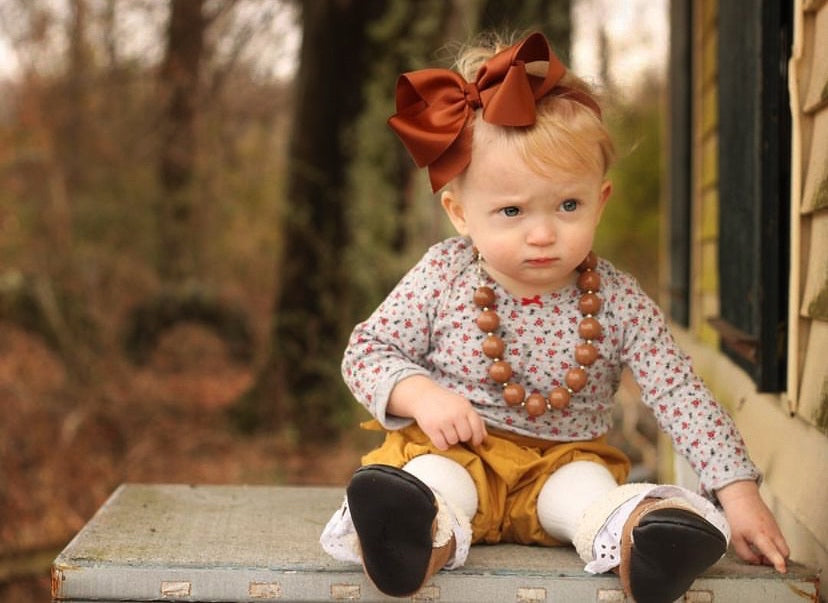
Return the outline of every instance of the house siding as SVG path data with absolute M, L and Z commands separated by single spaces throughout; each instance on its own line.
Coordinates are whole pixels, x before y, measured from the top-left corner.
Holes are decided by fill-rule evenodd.
M 796 0 L 794 4 L 794 46 L 789 66 L 792 130 L 791 146 L 790 305 L 788 316 L 788 363 L 787 392 L 760 394 L 750 376 L 721 352 L 719 336 L 706 319 L 719 315 L 719 214 L 718 171 L 720 147 L 717 96 L 718 0 L 698 0 L 692 3 L 693 106 L 690 319 L 688 328 L 673 327 L 680 345 L 692 356 L 697 371 L 733 417 L 744 436 L 753 459 L 763 472 L 762 494 L 776 516 L 791 546 L 793 560 L 819 567 L 828 576 L 828 432 L 828 199 L 828 2 L 824 0 Z M 692 488 L 696 482 L 684 461 L 675 456 L 670 478 Z

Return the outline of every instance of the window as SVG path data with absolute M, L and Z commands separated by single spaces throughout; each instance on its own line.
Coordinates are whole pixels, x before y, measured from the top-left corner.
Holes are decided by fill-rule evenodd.
M 785 370 L 789 233 L 790 158 L 791 131 L 786 72 L 792 37 L 792 8 L 790 0 L 764 0 L 760 2 L 720 1 L 718 14 L 719 234 L 719 278 L 721 315 L 711 322 L 721 335 L 723 351 L 753 376 L 759 391 L 779 391 L 785 389 Z
M 691 233 L 691 210 L 703 201 L 694 198 L 694 185 L 705 198 L 704 212 L 709 211 L 709 193 L 715 193 L 718 216 L 713 247 L 718 258 L 708 266 L 703 252 L 703 272 L 717 272 L 719 316 L 706 317 L 719 334 L 723 352 L 752 376 L 760 392 L 785 390 L 787 297 L 788 293 L 790 145 L 791 131 L 786 69 L 791 49 L 793 0 L 712 1 L 672 0 L 671 13 L 669 191 L 670 316 L 675 323 L 690 327 L 690 310 L 704 312 L 700 299 L 709 290 L 691 290 L 691 255 L 695 245 L 707 245 L 707 233 Z M 710 160 L 718 157 L 711 176 Z M 693 166 L 698 164 L 701 173 L 693 174 Z

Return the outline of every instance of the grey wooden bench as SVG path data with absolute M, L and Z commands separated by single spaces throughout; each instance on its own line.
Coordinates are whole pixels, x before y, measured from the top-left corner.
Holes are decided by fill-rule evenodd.
M 387 600 L 364 576 L 360 566 L 334 561 L 319 548 L 318 537 L 327 520 L 343 499 L 343 489 L 309 487 L 146 485 L 129 483 L 120 487 L 54 561 L 52 569 L 52 597 L 59 601 L 281 601 Z M 571 548 L 552 549 L 512 545 L 474 546 L 464 568 L 441 572 L 416 596 L 415 600 L 554 602 L 625 601 L 619 581 L 614 575 L 591 576 Z M 817 600 L 818 582 L 816 572 L 795 564 L 784 577 L 768 568 L 749 566 L 727 556 L 697 580 L 684 600 L 698 603 L 716 601 L 777 602 Z

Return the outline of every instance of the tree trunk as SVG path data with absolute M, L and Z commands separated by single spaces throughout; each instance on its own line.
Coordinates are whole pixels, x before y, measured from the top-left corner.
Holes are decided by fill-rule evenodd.
M 410 156 L 386 122 L 395 109 L 394 88 L 399 74 L 426 66 L 451 67 L 448 53 L 438 51 L 450 40 L 461 40 L 467 37 L 467 24 L 478 19 L 478 6 L 463 0 L 421 0 L 414 2 L 395 0 L 371 29 L 372 59 L 370 79 L 365 82 L 366 103 L 356 125 L 355 136 L 359 143 L 359 151 L 349 167 L 349 220 L 356 235 L 349 247 L 350 282 L 355 321 L 371 312 L 410 266 L 412 257 L 445 233 L 443 211 L 431 196 L 424 171 L 417 168 Z
M 132 307 L 123 342 L 129 357 L 138 364 L 146 361 L 162 333 L 180 322 L 196 322 L 213 330 L 225 342 L 235 359 L 247 361 L 252 354 L 252 339 L 245 312 L 220 298 L 209 287 L 200 282 L 202 244 L 200 230 L 205 210 L 197 188 L 198 126 L 201 68 L 210 55 L 205 46 L 205 31 L 215 18 L 234 5 L 228 0 L 223 3 L 212 3 L 212 12 L 205 13 L 206 0 L 170 0 L 171 11 L 167 35 L 167 50 L 159 75 L 163 111 L 162 120 L 163 126 L 158 164 L 158 178 L 161 190 L 157 213 L 159 241 L 157 253 L 158 270 L 163 286 L 157 295 Z
M 350 413 L 351 400 L 345 395 L 339 371 L 340 355 L 351 326 L 347 269 L 342 260 L 349 241 L 346 198 L 347 171 L 354 147 L 348 136 L 363 105 L 363 84 L 369 65 L 367 27 L 385 8 L 385 0 L 305 0 L 301 3 L 303 35 L 289 150 L 289 161 L 283 220 L 283 247 L 274 309 L 269 354 L 255 385 L 236 406 L 234 416 L 244 428 L 266 427 L 292 430 L 305 440 L 325 440 L 340 430 L 343 414 Z
M 197 143 L 196 136 L 196 110 L 199 87 L 199 76 L 204 46 L 205 19 L 202 13 L 203 0 L 175 0 L 170 2 L 171 12 L 167 35 L 167 50 L 159 75 L 162 102 L 164 127 L 158 170 L 161 192 L 159 203 L 159 247 L 157 260 L 162 278 L 169 282 L 179 282 L 194 275 L 197 266 L 196 215 L 194 188 Z

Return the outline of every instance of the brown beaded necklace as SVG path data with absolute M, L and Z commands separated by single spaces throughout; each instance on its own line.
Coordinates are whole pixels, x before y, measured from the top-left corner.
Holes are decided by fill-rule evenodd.
M 562 409 L 568 406 L 571 396 L 584 388 L 588 379 L 586 368 L 594 363 L 598 356 L 598 351 L 593 342 L 602 335 L 602 326 L 594 316 L 601 310 L 602 300 L 597 294 L 600 288 L 600 275 L 596 272 L 597 256 L 591 251 L 577 269 L 579 273 L 577 285 L 582 294 L 579 303 L 579 309 L 583 316 L 577 331 L 584 341 L 575 346 L 574 357 L 577 366 L 569 369 L 564 378 L 565 386 L 554 387 L 546 397 L 536 392 L 526 395 L 525 387 L 511 381 L 513 371 L 508 361 L 504 360 L 505 344 L 502 338 L 494 333 L 500 327 L 500 318 L 494 309 L 496 295 L 492 287 L 482 284 L 474 292 L 474 304 L 482 309 L 475 322 L 486 335 L 482 345 L 483 354 L 493 361 L 488 371 L 489 376 L 503 387 L 503 398 L 509 407 L 523 406 L 531 417 L 543 416 L 547 409 Z M 478 252 L 477 258 L 480 277 L 483 282 L 482 260 Z

